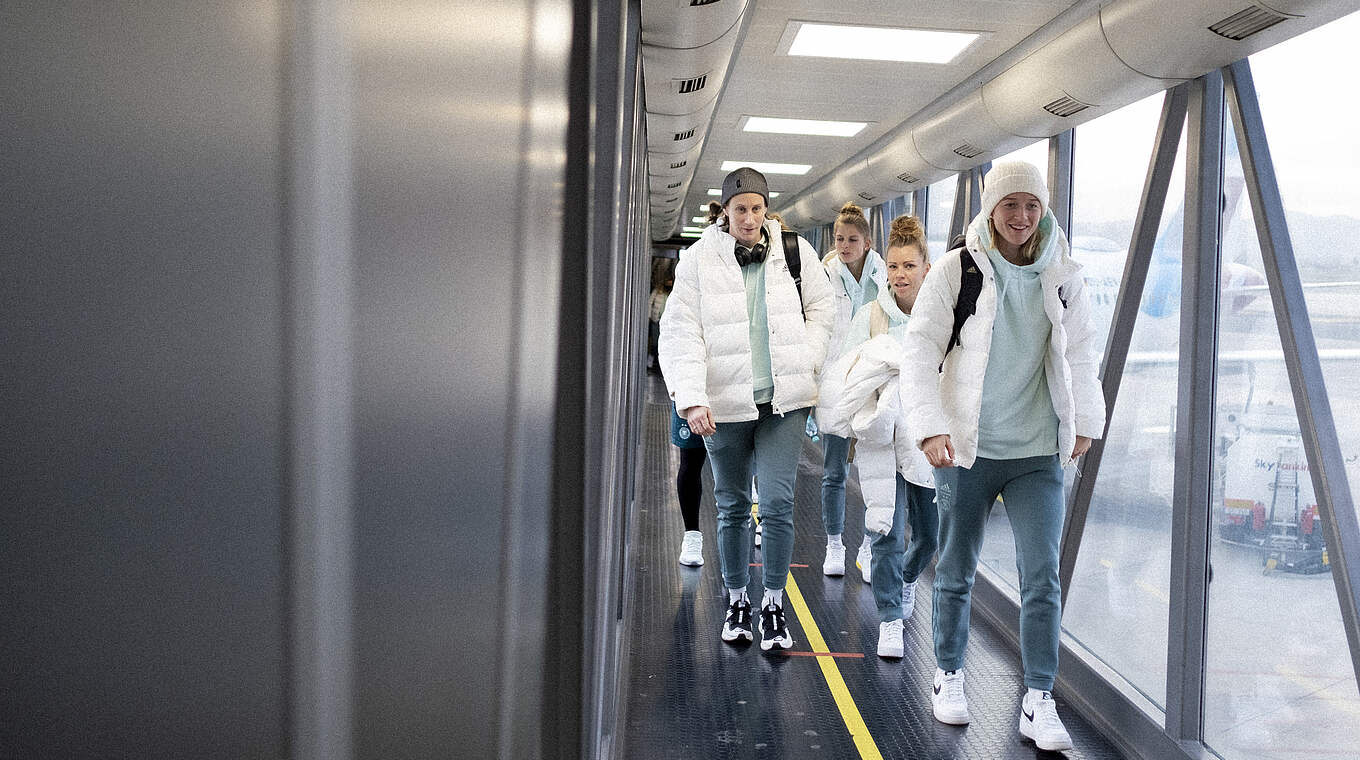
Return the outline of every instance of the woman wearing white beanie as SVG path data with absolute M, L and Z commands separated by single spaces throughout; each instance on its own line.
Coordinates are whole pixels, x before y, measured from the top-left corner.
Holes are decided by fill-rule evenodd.
M 927 275 L 909 324 L 901 387 L 914 391 L 902 398 L 914 438 L 935 470 L 939 517 L 939 554 L 934 585 L 934 647 L 937 661 L 932 700 L 936 719 L 962 725 L 970 721 L 962 670 L 967 640 L 971 589 L 988 514 L 995 499 L 1002 496 L 1014 537 L 1021 590 L 1020 637 L 1026 693 L 1020 702 L 1019 729 L 1041 749 L 1060 750 L 1072 747 L 1050 693 L 1057 671 L 1061 613 L 1058 561 L 1064 509 L 1062 467 L 1081 455 L 1105 428 L 1105 405 L 1097 374 L 1096 336 L 1077 263 L 1071 258 L 1066 238 L 1048 207 L 1049 192 L 1038 168 L 1023 162 L 997 163 L 985 176 L 981 213 L 968 225 L 965 248 L 947 254 Z M 954 335 L 954 311 L 965 276 L 982 278 L 974 312 Z

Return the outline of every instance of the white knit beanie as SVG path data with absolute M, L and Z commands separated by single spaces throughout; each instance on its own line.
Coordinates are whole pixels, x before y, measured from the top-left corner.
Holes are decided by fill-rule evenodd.
M 1041 216 L 1049 207 L 1049 194 L 1044 177 L 1034 165 L 1021 161 L 1007 161 L 996 164 L 985 174 L 981 199 L 981 207 L 989 217 L 1001 199 L 1012 193 L 1023 192 L 1034 195 L 1042 203 Z

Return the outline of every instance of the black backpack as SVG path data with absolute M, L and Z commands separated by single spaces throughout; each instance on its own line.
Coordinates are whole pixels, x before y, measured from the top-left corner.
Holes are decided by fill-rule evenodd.
M 782 243 L 788 270 L 794 282 L 799 297 L 800 305 L 802 305 L 801 280 L 801 254 L 798 242 L 798 236 L 794 231 L 784 230 L 781 234 Z M 805 311 L 803 317 L 806 322 Z
M 975 263 L 965 249 L 960 247 L 951 249 L 950 253 L 958 252 L 958 260 L 960 268 L 960 287 L 956 300 L 951 337 L 945 352 L 946 356 L 959 342 L 960 332 L 966 320 L 976 312 L 976 303 L 982 289 L 983 277 Z M 1059 299 L 1064 309 L 1069 306 L 1063 289 L 1060 285 L 1058 292 Z M 950 243 L 959 242 L 958 236 Z

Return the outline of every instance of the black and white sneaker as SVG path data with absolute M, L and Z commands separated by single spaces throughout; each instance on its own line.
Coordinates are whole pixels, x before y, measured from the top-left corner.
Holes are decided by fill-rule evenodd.
M 774 649 L 791 649 L 794 642 L 788 630 L 784 612 L 781 606 L 770 602 L 763 607 L 760 613 L 761 649 L 767 651 Z
M 722 640 L 729 642 L 735 642 L 743 640 L 751 643 L 754 639 L 751 618 L 752 607 L 749 600 L 744 597 L 730 604 L 722 631 Z

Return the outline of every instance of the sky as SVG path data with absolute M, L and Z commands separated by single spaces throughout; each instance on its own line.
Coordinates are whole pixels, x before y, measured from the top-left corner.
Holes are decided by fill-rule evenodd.
M 1249 58 L 1285 207 L 1311 214 L 1360 216 L 1360 99 L 1360 45 L 1360 13 L 1355 13 L 1255 54 Z M 1076 156 L 1074 197 L 1079 205 L 1073 214 L 1096 220 L 1132 217 L 1144 179 L 1163 97 L 1160 93 L 1077 127 L 1074 140 Z M 1173 182 L 1183 182 L 1183 169 L 1179 166 Z

